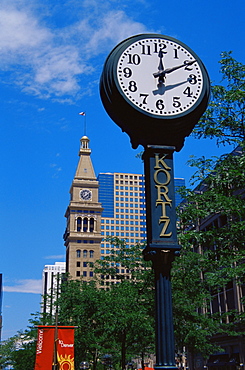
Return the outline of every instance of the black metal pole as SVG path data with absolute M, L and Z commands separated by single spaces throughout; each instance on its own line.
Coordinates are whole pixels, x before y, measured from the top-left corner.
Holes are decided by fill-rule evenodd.
M 150 146 L 146 149 L 143 157 L 145 168 L 146 209 L 147 213 L 147 246 L 144 251 L 144 259 L 152 261 L 155 277 L 155 322 L 156 344 L 156 359 L 155 370 L 169 370 L 176 369 L 175 358 L 174 329 L 173 322 L 171 280 L 170 275 L 172 265 L 176 252 L 180 251 L 180 246 L 177 241 L 176 220 L 174 189 L 173 162 L 173 147 Z
M 162 251 L 157 251 L 155 255 L 152 259 L 155 276 L 155 309 L 156 331 L 156 362 L 155 369 L 169 369 L 176 368 L 175 363 L 174 333 L 172 309 L 172 297 L 170 275 L 171 264 L 174 257 L 172 252 Z

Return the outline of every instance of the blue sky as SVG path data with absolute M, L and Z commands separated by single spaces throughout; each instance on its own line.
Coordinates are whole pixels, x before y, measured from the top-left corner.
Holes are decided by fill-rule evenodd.
M 0 270 L 3 274 L 4 284 L 3 307 L 3 339 L 8 338 L 27 326 L 30 314 L 40 310 L 41 275 L 44 265 L 64 260 L 64 249 L 62 236 L 65 229 L 64 214 L 69 201 L 69 190 L 77 164 L 80 137 L 84 134 L 84 117 L 77 115 L 81 111 L 86 111 L 87 134 L 91 140 L 92 158 L 96 174 L 100 172 L 128 172 L 143 173 L 142 162 L 134 156 L 143 148 L 131 149 L 128 136 L 119 129 L 106 114 L 100 100 L 98 86 L 100 76 L 106 56 L 117 43 L 131 35 L 147 32 L 158 32 L 176 38 L 190 46 L 204 62 L 212 81 L 220 83 L 219 62 L 221 51 L 233 50 L 233 57 L 245 64 L 244 31 L 245 2 L 241 0 L 184 0 L 168 1 L 124 0 L 58 0 L 0 0 L 0 82 L 1 163 L 0 199 L 1 205 L 1 255 Z M 193 170 L 186 163 L 190 155 L 210 156 L 228 152 L 229 148 L 217 148 L 214 141 L 196 140 L 190 137 L 181 152 L 175 154 L 175 177 L 185 177 L 187 184 Z

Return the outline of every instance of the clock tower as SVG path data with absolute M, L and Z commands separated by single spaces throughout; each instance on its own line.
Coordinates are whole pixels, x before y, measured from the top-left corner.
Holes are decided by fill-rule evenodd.
M 64 239 L 66 248 L 66 270 L 70 275 L 72 279 L 78 279 L 82 278 L 86 281 L 93 279 L 93 271 L 91 264 L 100 258 L 101 240 L 101 219 L 102 207 L 98 200 L 98 190 L 99 184 L 96 178 L 90 156 L 92 151 L 89 147 L 89 140 L 87 136 L 83 136 L 80 141 L 79 160 L 75 175 L 70 190 L 70 202 L 67 208 L 65 215 L 67 222 L 66 230 L 64 235 Z

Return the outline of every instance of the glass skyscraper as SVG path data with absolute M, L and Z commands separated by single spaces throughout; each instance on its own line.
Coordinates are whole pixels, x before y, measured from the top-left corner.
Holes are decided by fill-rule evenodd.
M 103 209 L 101 220 L 101 234 L 103 238 L 110 236 L 114 236 L 124 240 L 130 245 L 135 244 L 146 240 L 146 212 L 145 203 L 144 180 L 144 175 L 140 174 L 124 173 L 100 173 L 97 179 L 99 183 L 99 201 L 102 205 Z M 185 185 L 185 180 L 181 178 L 175 179 L 174 178 L 176 207 L 182 200 L 180 195 L 177 191 L 178 188 Z M 110 254 L 110 244 L 103 239 L 101 245 L 101 256 L 108 254 Z
M 144 183 L 144 178 L 142 174 L 122 173 L 102 173 L 98 175 L 99 189 L 99 200 L 102 204 L 103 210 L 101 220 L 101 235 L 105 238 L 108 236 L 117 237 L 124 240 L 128 244 L 135 244 L 138 242 L 146 240 L 146 213 L 145 206 Z M 108 254 L 110 254 L 110 247 L 109 243 L 102 239 L 101 248 L 101 256 Z

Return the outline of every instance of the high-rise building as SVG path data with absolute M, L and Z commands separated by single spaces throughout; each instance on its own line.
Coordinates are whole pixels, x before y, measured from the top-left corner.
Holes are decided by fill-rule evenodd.
M 176 208 L 183 200 L 183 199 L 180 193 L 179 194 L 179 189 L 184 186 L 185 186 L 185 179 L 181 178 L 174 178 L 175 197 L 175 202 Z
M 79 161 L 74 179 L 70 191 L 71 197 L 70 202 L 65 215 L 67 219 L 67 225 L 64 237 L 66 249 L 66 270 L 74 279 L 82 277 L 86 280 L 93 278 L 93 270 L 90 264 L 111 253 L 111 248 L 113 248 L 106 239 L 107 236 L 117 237 L 124 240 L 129 246 L 146 240 L 146 216 L 144 182 L 144 175 L 140 174 L 126 173 L 100 173 L 96 179 L 90 155 L 89 140 L 85 135 L 81 140 L 81 145 L 79 153 Z M 175 184 L 176 188 L 184 185 L 184 179 L 175 179 Z M 181 202 L 181 198 L 177 194 L 176 205 Z
M 146 220 L 145 205 L 144 182 L 144 176 L 140 174 L 124 173 L 102 173 L 97 177 L 100 185 L 99 192 L 99 200 L 102 204 L 104 209 L 102 213 L 101 226 L 101 233 L 103 237 L 114 236 L 124 240 L 129 244 L 136 244 L 136 243 L 146 239 Z M 110 245 L 103 239 L 101 245 L 101 255 L 110 254 Z
M 55 262 L 55 264 L 53 265 L 45 265 L 43 270 L 42 277 L 42 305 L 41 309 L 43 313 L 47 313 L 54 314 L 55 310 L 52 303 L 56 300 L 57 296 L 59 293 L 59 289 L 61 281 L 63 274 L 65 274 L 65 262 Z

